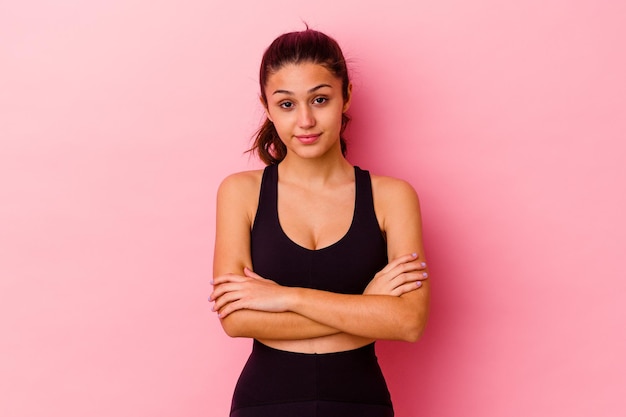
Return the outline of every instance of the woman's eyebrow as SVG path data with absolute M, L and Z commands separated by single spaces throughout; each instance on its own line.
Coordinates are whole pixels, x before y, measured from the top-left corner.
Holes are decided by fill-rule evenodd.
M 312 88 L 307 91 L 308 94 L 312 93 L 324 87 L 327 87 L 332 88 L 332 86 L 328 84 L 321 84 Z M 272 95 L 279 94 L 294 95 L 294 93 L 288 90 L 275 90 L 272 94 Z

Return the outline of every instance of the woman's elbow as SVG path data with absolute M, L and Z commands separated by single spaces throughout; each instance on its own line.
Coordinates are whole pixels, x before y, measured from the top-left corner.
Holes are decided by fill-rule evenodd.
M 400 340 L 411 342 L 415 342 L 419 340 L 423 334 L 426 326 L 427 318 L 427 314 L 419 314 L 419 315 L 408 318 L 404 321 L 404 325 L 400 336 Z
M 236 338 L 244 336 L 244 332 L 240 322 L 235 316 L 235 313 L 233 313 L 224 318 L 220 319 L 220 322 L 225 333 L 230 337 Z
M 429 314 L 429 301 L 428 292 L 424 292 L 424 288 L 407 295 L 420 297 L 418 300 L 413 299 L 410 302 L 408 298 L 402 309 L 403 312 L 401 321 L 402 325 L 402 333 L 400 340 L 411 342 L 415 342 L 420 339 L 424 332 Z M 428 286 L 424 287 L 427 290 Z
M 425 326 L 423 325 L 416 325 L 408 328 L 404 333 L 402 337 L 402 340 L 408 342 L 414 342 L 418 341 L 421 337 L 424 331 Z

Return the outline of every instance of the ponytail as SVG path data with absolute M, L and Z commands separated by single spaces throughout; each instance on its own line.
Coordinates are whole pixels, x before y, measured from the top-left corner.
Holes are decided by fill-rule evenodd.
M 287 151 L 286 147 L 280 138 L 272 122 L 267 118 L 266 119 L 262 126 L 258 130 L 252 147 L 247 152 L 255 152 L 266 165 L 272 165 L 277 164 L 283 160 L 286 155 Z

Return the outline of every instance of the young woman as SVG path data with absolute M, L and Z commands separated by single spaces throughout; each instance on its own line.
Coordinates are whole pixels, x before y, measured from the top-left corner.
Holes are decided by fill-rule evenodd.
M 412 187 L 402 180 L 372 175 L 345 160 L 346 144 L 343 137 L 352 90 L 343 53 L 335 41 L 322 33 L 309 29 L 280 36 L 265 51 L 260 70 L 261 102 L 268 118 L 258 133 L 253 149 L 268 166 L 263 170 L 237 173 L 225 179 L 218 190 L 213 289 L 210 299 L 228 336 L 254 338 L 253 350 L 235 388 L 230 417 L 393 417 L 392 403 L 374 351 L 374 340 L 383 339 L 417 341 L 425 326 L 429 296 L 427 267 L 424 256 L 418 198 Z

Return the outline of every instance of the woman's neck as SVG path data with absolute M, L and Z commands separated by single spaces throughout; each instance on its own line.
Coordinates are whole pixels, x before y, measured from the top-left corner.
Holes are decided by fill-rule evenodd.
M 291 158 L 289 153 L 279 165 L 279 179 L 310 186 L 323 186 L 335 182 L 342 182 L 348 179 L 352 180 L 354 168 L 341 154 L 337 157 L 307 159 L 295 157 Z

